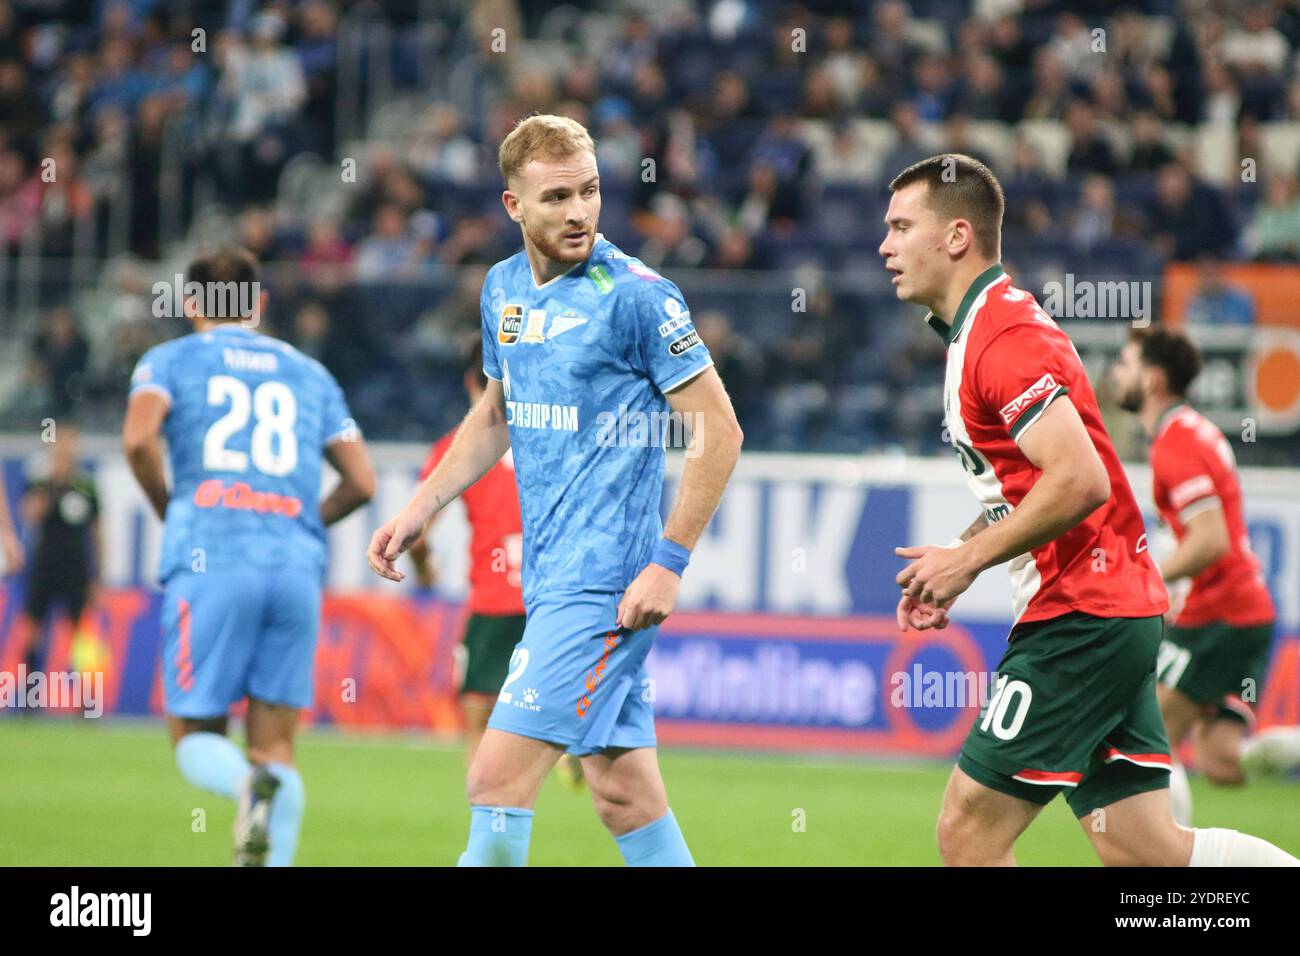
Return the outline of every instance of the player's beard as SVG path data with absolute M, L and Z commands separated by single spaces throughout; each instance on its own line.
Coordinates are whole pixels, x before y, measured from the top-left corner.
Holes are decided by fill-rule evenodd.
M 593 244 L 591 238 L 594 232 L 594 225 L 587 230 L 589 241 L 578 249 L 564 248 L 564 234 L 571 230 L 567 225 L 560 234 L 558 241 L 552 241 L 544 229 L 534 229 L 525 219 L 524 226 L 526 235 L 541 255 L 551 261 L 575 264 L 589 258 Z
M 1126 412 L 1137 413 L 1141 411 L 1142 405 L 1142 394 L 1140 386 L 1134 385 L 1121 391 L 1118 397 L 1118 403 L 1120 408 Z

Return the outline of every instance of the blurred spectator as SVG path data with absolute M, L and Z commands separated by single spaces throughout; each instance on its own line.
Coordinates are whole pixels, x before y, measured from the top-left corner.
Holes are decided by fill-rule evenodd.
M 1111 176 L 1117 171 L 1117 164 L 1112 146 L 1097 122 L 1092 108 L 1085 100 L 1073 100 L 1066 109 L 1063 118 L 1071 136 L 1071 146 L 1067 160 L 1067 170 L 1073 174 L 1096 173 Z
M 480 173 L 480 159 L 477 147 L 461 130 L 461 120 L 456 107 L 449 103 L 436 103 L 428 107 L 418 132 L 409 149 L 408 160 L 412 168 L 425 178 L 445 181 L 460 185 L 474 181 Z
M 1296 176 L 1284 173 L 1277 173 L 1267 178 L 1265 200 L 1256 206 L 1246 233 L 1246 248 L 1253 257 L 1260 260 L 1294 262 L 1300 260 L 1300 198 L 1297 194 Z
M 1221 264 L 1211 259 L 1205 259 L 1199 265 L 1197 290 L 1187 307 L 1184 320 L 1193 325 L 1222 325 L 1249 326 L 1255 323 L 1255 307 L 1253 299 L 1249 292 L 1226 281 Z
M 1171 162 L 1174 158 L 1173 153 L 1165 141 L 1164 129 L 1155 113 L 1150 110 L 1141 110 L 1135 113 L 1132 123 L 1133 147 L 1128 160 L 1127 169 L 1131 172 L 1153 172 Z
M 1165 255 L 1178 261 L 1188 261 L 1205 256 L 1222 256 L 1230 253 L 1236 240 L 1236 231 L 1231 215 L 1218 192 L 1194 180 L 1180 164 L 1170 163 L 1157 173 L 1155 199 L 1148 211 L 1148 234 L 1152 243 Z
M 355 273 L 358 280 L 364 282 L 377 282 L 413 274 L 422 252 L 422 243 L 411 231 L 406 214 L 399 204 L 391 203 L 380 207 L 374 217 L 374 232 L 357 243 Z
M 49 408 L 51 416 L 60 417 L 73 411 L 80 401 L 89 357 L 89 345 L 79 329 L 71 309 L 59 308 L 45 313 L 41 318 L 41 324 L 32 345 L 31 355 L 44 369 L 43 379 L 47 384 L 50 403 Z
M 1071 229 L 1071 240 L 1079 248 L 1089 250 L 1103 243 L 1111 237 L 1114 228 L 1115 212 L 1115 195 L 1112 181 L 1101 174 L 1088 175 L 1083 184 L 1079 204 L 1074 213 Z
M 895 144 L 884 160 L 883 168 L 891 176 L 905 168 L 933 154 L 935 150 L 929 144 L 922 142 L 922 132 L 919 115 L 914 105 L 909 102 L 899 102 L 891 112 L 890 118 L 896 138 Z
M 748 336 L 736 333 L 726 313 L 716 310 L 708 310 L 695 316 L 695 327 L 709 351 L 719 375 L 725 383 L 741 426 L 746 429 L 757 425 L 762 414 L 766 398 L 764 358 L 762 352 Z

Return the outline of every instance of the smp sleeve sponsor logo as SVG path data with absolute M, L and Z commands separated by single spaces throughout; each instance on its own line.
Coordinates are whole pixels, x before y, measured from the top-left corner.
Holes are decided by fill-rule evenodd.
M 658 326 L 658 331 L 661 338 L 665 338 L 677 330 L 691 324 L 692 320 L 689 313 L 677 316 L 663 323 Z
M 1003 407 L 1000 411 L 1001 419 L 1008 425 L 1014 424 L 1025 410 L 1031 407 L 1043 398 L 1053 393 L 1059 387 L 1052 375 L 1047 372 L 1029 388 Z
M 680 337 L 669 344 L 668 350 L 671 355 L 675 356 L 679 356 L 701 344 L 701 340 L 697 331 L 692 330 L 690 333 Z
M 507 304 L 502 309 L 500 314 L 498 332 L 498 344 L 503 345 L 513 345 L 519 340 L 523 323 L 523 309 L 521 305 L 515 304 Z

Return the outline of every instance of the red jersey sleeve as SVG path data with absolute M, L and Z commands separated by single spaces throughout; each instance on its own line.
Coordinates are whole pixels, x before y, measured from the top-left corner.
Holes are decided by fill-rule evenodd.
M 424 481 L 431 474 L 450 446 L 454 438 L 454 431 L 439 439 L 431 448 L 420 472 L 420 481 Z
M 974 366 L 973 394 L 983 408 L 996 418 L 1016 442 L 1037 421 L 1052 401 L 1069 393 L 1068 383 L 1074 381 L 1082 367 L 1070 341 L 1054 324 L 1036 318 L 1032 321 L 1018 322 L 1000 331 L 988 341 Z
M 1152 449 L 1151 458 L 1154 498 L 1182 522 L 1210 504 L 1218 501 L 1218 495 L 1205 445 L 1197 437 L 1193 430 L 1175 423 L 1167 429 Z

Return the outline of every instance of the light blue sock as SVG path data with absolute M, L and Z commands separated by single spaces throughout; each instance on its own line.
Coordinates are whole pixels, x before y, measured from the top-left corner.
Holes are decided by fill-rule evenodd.
M 225 736 L 211 732 L 199 732 L 184 735 L 175 747 L 175 757 L 182 776 L 194 786 L 234 800 L 237 796 L 239 788 L 250 771 L 251 766 L 240 749 Z
M 270 848 L 267 861 L 267 867 L 286 867 L 291 865 L 295 854 L 305 807 L 305 789 L 300 773 L 292 766 L 280 763 L 270 763 L 265 766 L 281 783 L 272 800 L 269 818 L 269 834 Z
M 695 865 L 680 829 L 670 809 L 667 814 L 656 821 L 617 837 L 616 842 L 627 866 L 646 867 L 691 867 Z
M 526 863 L 534 812 L 529 808 L 472 806 L 470 832 L 466 850 L 458 859 L 458 867 L 512 866 L 523 867 Z

